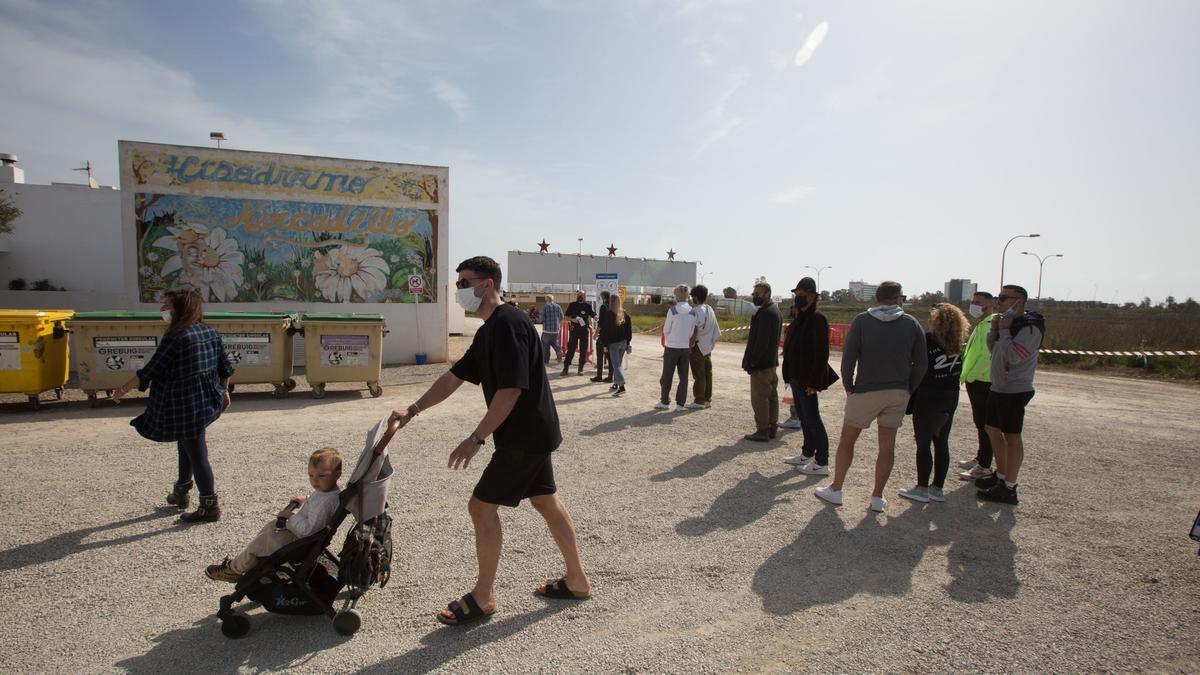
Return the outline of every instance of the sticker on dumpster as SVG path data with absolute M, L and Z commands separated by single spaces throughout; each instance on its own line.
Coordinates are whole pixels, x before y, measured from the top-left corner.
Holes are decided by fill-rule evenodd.
M 92 338 L 96 356 L 95 372 L 131 372 L 143 368 L 157 348 L 158 338 L 154 336 L 104 336 Z
M 19 343 L 19 333 L 14 331 L 0 332 L 0 371 L 17 371 L 21 370 L 21 363 Z
M 222 339 L 226 353 L 231 363 L 235 368 L 240 365 L 257 367 L 270 365 L 270 333 L 222 333 Z
M 322 335 L 320 339 L 323 363 L 327 366 L 334 367 L 362 367 L 368 365 L 368 355 L 369 335 Z

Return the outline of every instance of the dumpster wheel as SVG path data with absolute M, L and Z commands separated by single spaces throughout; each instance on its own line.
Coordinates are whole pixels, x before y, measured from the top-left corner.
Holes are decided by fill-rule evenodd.
M 30 406 L 32 410 L 36 411 L 40 409 L 40 401 L 38 395 L 28 395 L 28 399 Z
M 88 392 L 87 395 L 87 399 L 90 407 L 95 408 L 99 406 L 98 396 L 96 392 Z
M 56 400 L 62 400 L 64 392 L 64 388 L 60 386 L 54 389 Z
M 291 390 L 284 384 L 273 384 L 274 388 L 272 392 L 272 396 L 277 398 L 281 398 L 286 397 Z
M 295 389 L 298 383 L 293 378 L 289 378 L 284 384 L 284 386 L 289 392 Z
M 379 397 L 383 394 L 383 389 L 381 385 L 377 382 L 368 382 L 367 385 L 372 397 Z
M 313 398 L 320 399 L 325 397 L 326 392 L 324 383 L 313 384 L 312 390 L 312 394 Z

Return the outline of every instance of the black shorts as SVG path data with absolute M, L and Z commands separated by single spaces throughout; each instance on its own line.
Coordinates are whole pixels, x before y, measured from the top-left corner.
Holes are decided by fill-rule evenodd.
M 1034 396 L 1034 391 L 1018 393 L 1000 393 L 991 390 L 988 394 L 986 413 L 986 425 L 1000 429 L 1004 433 L 1017 434 L 1022 433 L 1025 408 Z
M 512 507 L 516 507 L 522 499 L 556 493 L 556 487 L 550 453 L 529 454 L 520 452 L 496 451 L 485 468 L 473 492 L 474 497 L 484 502 Z

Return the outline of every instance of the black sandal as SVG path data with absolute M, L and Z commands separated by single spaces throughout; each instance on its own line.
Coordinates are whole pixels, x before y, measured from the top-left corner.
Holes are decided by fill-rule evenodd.
M 537 589 L 535 592 L 539 595 L 549 598 L 556 599 L 584 600 L 590 598 L 590 593 L 580 593 L 567 588 L 566 577 L 561 577 L 556 580 L 547 580 L 544 589 Z
M 484 613 L 470 592 L 461 597 L 462 603 L 457 600 L 450 602 L 446 607 L 454 616 L 454 620 L 447 619 L 440 611 L 435 617 L 443 624 L 452 626 L 468 624 L 488 618 L 495 613 L 494 609 L 490 612 Z M 464 603 L 468 612 L 463 611 Z

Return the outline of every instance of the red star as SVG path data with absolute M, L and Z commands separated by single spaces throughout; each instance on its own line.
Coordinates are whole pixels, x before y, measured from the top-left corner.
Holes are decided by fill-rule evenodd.
M 609 257 L 610 256 L 615 256 L 617 249 L 617 248 L 610 243 L 610 247 L 607 247 Z
M 540 249 L 539 254 L 543 254 L 548 252 L 549 244 L 543 239 L 538 245 Z
M 674 249 L 670 249 L 667 253 L 668 259 L 670 261 L 674 261 L 674 258 L 676 254 L 673 250 Z

